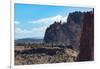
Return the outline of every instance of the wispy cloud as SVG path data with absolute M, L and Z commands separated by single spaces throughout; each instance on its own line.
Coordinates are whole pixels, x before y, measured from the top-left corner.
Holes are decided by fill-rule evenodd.
M 58 15 L 56 16 L 47 18 L 37 19 L 39 20 L 28 21 L 28 23 L 30 23 L 34 25 L 38 25 L 42 24 L 42 26 L 30 28 L 31 29 L 24 29 L 17 27 L 15 28 L 15 32 L 16 36 L 14 37 L 18 38 L 16 37 L 21 38 L 34 37 L 42 37 L 42 39 L 45 33 L 46 28 L 53 23 L 55 22 L 53 21 L 58 21 L 62 20 L 60 21 L 65 22 L 67 19 L 67 15 L 66 17 L 60 16 L 62 15 Z M 15 21 L 15 24 L 20 24 L 20 22 L 19 21 Z
M 51 24 L 55 22 L 53 21 L 60 21 L 61 19 L 62 22 L 66 22 L 67 18 L 67 16 L 64 17 L 60 15 L 56 15 L 58 16 L 48 17 L 50 18 L 44 18 L 36 20 L 30 21 L 28 23 L 38 24 L 42 24 L 41 23 L 49 26 Z
M 17 26 L 15 29 L 15 35 L 18 35 L 16 36 L 14 37 L 17 38 L 17 37 L 20 38 L 26 38 L 31 37 L 40 38 L 38 37 L 42 38 L 44 35 L 46 28 L 46 26 L 43 27 L 35 28 L 30 29 L 30 30 L 18 28 Z
M 18 28 L 15 28 L 15 33 L 32 33 L 41 32 L 45 31 L 46 27 L 45 25 L 44 27 L 34 28 L 30 29 L 30 30 Z
M 15 29 L 15 33 L 20 33 L 18 34 L 25 33 L 31 33 L 31 31 L 26 29 L 16 28 Z
M 17 25 L 21 23 L 19 21 L 15 21 L 13 22 Z

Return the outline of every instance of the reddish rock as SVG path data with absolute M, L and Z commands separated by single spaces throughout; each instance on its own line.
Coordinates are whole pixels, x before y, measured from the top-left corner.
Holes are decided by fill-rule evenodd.
M 81 32 L 80 46 L 80 53 L 78 59 L 80 61 L 87 61 L 94 60 L 94 13 L 92 12 L 86 12 L 88 13 L 84 13 L 83 25 L 82 34 Z

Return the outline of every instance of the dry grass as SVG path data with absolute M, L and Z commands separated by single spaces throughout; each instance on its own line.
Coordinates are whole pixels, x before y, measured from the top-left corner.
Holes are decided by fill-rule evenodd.
M 50 63 L 54 63 L 69 62 L 74 62 L 77 58 L 78 53 L 75 51 L 71 49 L 67 48 L 61 49 L 63 48 L 55 47 L 50 47 L 44 46 L 46 47 L 39 45 L 41 46 L 38 45 L 36 46 L 30 46 L 32 47 L 28 46 L 30 47 L 20 46 L 15 46 L 15 65 L 22 65 L 37 64 L 41 64 Z

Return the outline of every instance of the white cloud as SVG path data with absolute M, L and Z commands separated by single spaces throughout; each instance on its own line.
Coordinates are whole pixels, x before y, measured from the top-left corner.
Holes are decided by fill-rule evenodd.
M 67 20 L 67 16 L 64 17 L 60 15 L 57 15 L 57 16 L 46 18 L 39 19 L 37 20 L 29 21 L 29 23 L 43 23 L 44 25 L 44 23 L 49 25 L 53 23 L 55 21 L 60 21 L 61 19 L 62 22 L 66 22 Z
M 17 25 L 21 23 L 19 21 L 15 21 L 13 22 Z
M 43 27 L 39 27 L 30 29 L 30 30 L 18 28 L 15 28 L 15 33 L 32 33 L 41 32 L 46 31 L 44 30 L 48 27 L 45 26 Z
M 30 30 L 18 28 L 15 28 L 15 38 L 22 38 L 35 37 L 40 38 L 38 37 L 43 37 L 46 29 L 46 26 L 43 27 L 35 28 L 30 29 Z
M 15 38 L 21 38 L 34 37 L 43 37 L 45 33 L 46 28 L 53 23 L 55 22 L 53 21 L 60 21 L 61 19 L 62 22 L 66 22 L 67 18 L 67 17 L 68 16 L 64 17 L 60 15 L 57 15 L 57 16 L 46 18 L 39 19 L 37 20 L 30 21 L 27 23 L 32 23 L 34 26 L 34 24 L 38 24 L 38 25 L 42 24 L 42 26 L 38 27 L 34 27 L 30 29 L 24 29 L 16 27 L 15 30 Z M 15 24 L 20 24 L 20 22 L 16 21 L 15 20 Z
M 30 31 L 37 32 L 45 32 L 45 30 L 47 27 L 45 25 L 44 27 L 32 28 L 32 30 Z
M 20 33 L 18 34 L 25 33 L 31 33 L 31 31 L 24 29 L 19 28 L 15 28 L 15 33 Z

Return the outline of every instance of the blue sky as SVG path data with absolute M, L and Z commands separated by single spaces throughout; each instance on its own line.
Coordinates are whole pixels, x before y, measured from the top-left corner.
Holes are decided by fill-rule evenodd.
M 15 39 L 24 38 L 42 38 L 44 37 L 45 29 L 55 21 L 60 21 L 61 19 L 63 23 L 64 22 L 67 20 L 68 15 L 70 12 L 79 11 L 83 12 L 86 11 L 91 11 L 92 9 L 93 8 L 78 7 L 74 7 L 60 6 L 56 6 L 44 5 L 28 4 L 21 4 L 15 3 L 14 8 L 14 16 L 15 32 Z

